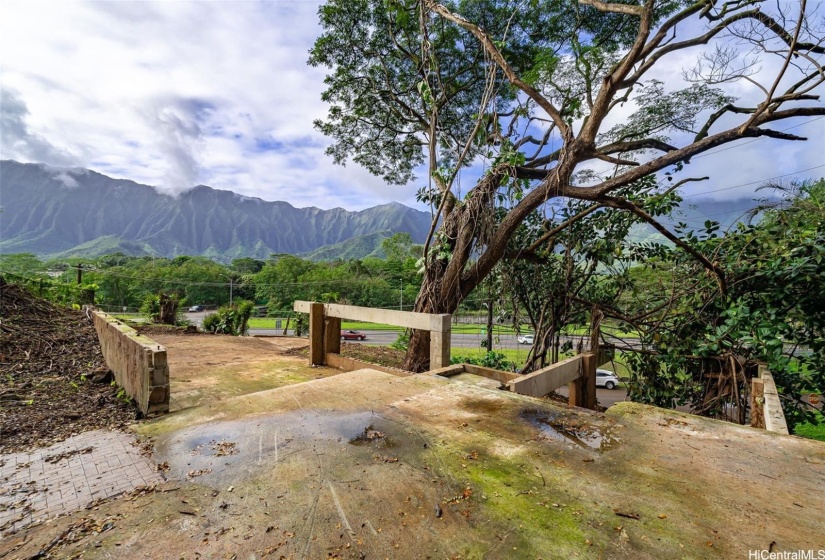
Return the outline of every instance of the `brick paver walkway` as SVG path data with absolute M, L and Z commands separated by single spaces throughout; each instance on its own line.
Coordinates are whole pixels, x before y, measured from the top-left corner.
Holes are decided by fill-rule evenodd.
M 31 523 L 80 509 L 96 499 L 115 496 L 142 486 L 160 482 L 164 479 L 157 471 L 153 461 L 141 455 L 138 448 L 132 445 L 134 437 L 124 433 L 97 430 L 84 433 L 52 446 L 28 452 L 0 456 L 0 535 L 23 528 Z

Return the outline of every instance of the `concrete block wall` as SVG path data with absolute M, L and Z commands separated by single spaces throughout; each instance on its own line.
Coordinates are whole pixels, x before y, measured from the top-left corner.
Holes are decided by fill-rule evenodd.
M 94 324 L 106 364 L 113 372 L 118 385 L 123 388 L 130 397 L 134 398 L 143 414 L 162 412 L 169 412 L 169 370 L 165 348 L 109 315 L 98 311 L 92 311 Z

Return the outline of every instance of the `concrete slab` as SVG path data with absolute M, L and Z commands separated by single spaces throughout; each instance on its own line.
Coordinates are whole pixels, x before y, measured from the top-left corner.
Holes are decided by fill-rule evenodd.
M 825 550 L 820 524 L 825 513 L 819 492 L 825 484 L 825 444 L 627 403 L 618 404 L 605 414 L 557 406 L 547 401 L 435 376 L 397 377 L 377 371 L 363 370 L 187 409 L 142 426 L 141 432 L 155 437 L 157 460 L 169 462 L 171 483 L 155 494 L 107 503 L 81 517 L 76 514 L 21 533 L 13 557 L 28 557 L 57 541 L 49 551 L 62 558 L 82 553 L 84 558 L 274 557 L 279 558 L 745 558 L 750 550 Z M 99 527 L 111 522 L 111 530 L 54 541 L 68 529 L 83 523 Z
M 0 535 L 17 531 L 35 523 L 80 510 L 97 499 L 113 497 L 140 487 L 165 481 L 151 460 L 141 455 L 133 435 L 117 432 L 97 430 L 81 434 L 49 447 L 30 452 L 0 455 Z

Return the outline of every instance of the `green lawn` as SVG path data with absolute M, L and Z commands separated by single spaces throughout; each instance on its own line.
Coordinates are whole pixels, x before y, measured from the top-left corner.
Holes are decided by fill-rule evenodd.
M 825 415 L 817 411 L 817 416 L 818 424 L 805 423 L 797 425 L 794 430 L 794 435 L 802 437 L 821 441 L 825 441 Z
M 404 328 L 389 324 L 349 321 L 342 321 L 342 329 L 349 330 L 376 331 L 374 330 L 402 332 Z M 485 330 L 485 326 L 481 324 L 475 324 L 459 323 L 452 326 L 452 333 L 469 334 L 481 334 Z M 276 318 L 250 318 L 248 327 L 257 329 L 266 328 L 274 328 Z M 494 325 L 494 335 L 509 334 L 515 334 L 515 331 L 511 325 Z M 529 327 L 525 325 L 521 331 L 525 333 L 529 332 Z M 285 324 L 285 319 L 282 319 L 282 329 Z
M 342 321 L 342 329 L 348 330 L 378 331 L 390 331 L 401 332 L 405 328 L 387 324 L 352 321 Z M 486 333 L 486 326 L 482 323 L 453 323 L 452 332 L 458 334 L 472 334 L 482 336 Z M 249 319 L 249 328 L 256 329 L 275 329 L 276 318 L 268 317 L 254 317 Z M 494 325 L 493 335 L 515 335 L 516 332 L 512 325 Z M 563 334 L 578 336 L 585 335 L 588 328 L 584 326 L 566 329 Z M 635 337 L 636 333 L 613 330 L 607 325 L 605 331 L 620 338 Z M 521 327 L 521 333 L 526 334 L 532 332 L 528 324 Z M 286 318 L 281 318 L 281 329 L 286 325 Z
M 494 348 L 494 352 L 504 354 L 507 359 L 515 363 L 520 367 L 526 362 L 529 347 L 525 345 L 524 349 L 502 349 Z M 483 358 L 487 353 L 487 349 L 482 347 L 476 348 L 451 347 L 451 357 L 460 356 L 474 358 Z

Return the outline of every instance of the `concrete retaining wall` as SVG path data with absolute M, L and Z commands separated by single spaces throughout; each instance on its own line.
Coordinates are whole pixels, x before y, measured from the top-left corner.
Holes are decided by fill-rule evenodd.
M 113 371 L 117 384 L 124 389 L 129 396 L 135 399 L 140 410 L 145 414 L 169 411 L 169 372 L 165 348 L 109 315 L 98 311 L 93 311 L 93 321 L 107 366 Z

